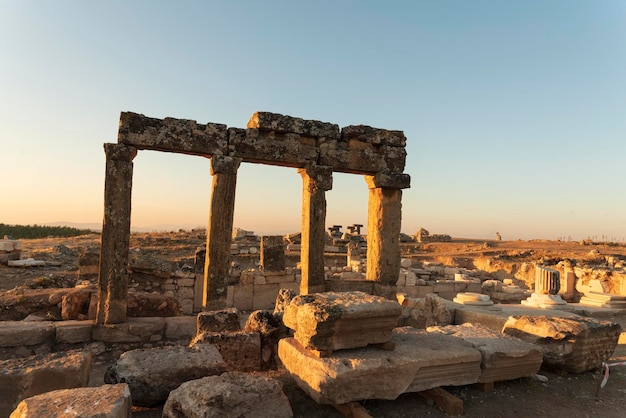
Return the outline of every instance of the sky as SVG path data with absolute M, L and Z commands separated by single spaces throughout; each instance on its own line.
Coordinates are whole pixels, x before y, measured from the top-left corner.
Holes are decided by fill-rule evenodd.
M 102 223 L 105 164 L 104 143 L 116 143 L 120 111 L 130 111 L 157 118 L 172 117 L 244 127 L 254 111 L 267 111 L 346 126 L 358 124 L 403 131 L 407 138 L 406 173 L 411 175 L 411 188 L 403 190 L 402 232 L 413 235 L 419 228 L 456 237 L 494 239 L 497 231 L 505 239 L 569 239 L 626 240 L 626 195 L 624 191 L 626 146 L 626 8 L 624 0 L 434 1 L 353 1 L 349 0 L 291 1 L 59 1 L 0 0 L 0 173 L 0 222 L 5 224 Z M 210 160 L 199 157 L 140 150 L 134 162 L 131 228 L 169 229 L 207 227 L 211 189 Z M 300 231 L 302 181 L 295 169 L 243 163 L 238 173 L 234 225 L 263 235 Z M 367 223 L 367 188 L 362 175 L 334 174 L 332 191 L 327 192 L 327 226 Z

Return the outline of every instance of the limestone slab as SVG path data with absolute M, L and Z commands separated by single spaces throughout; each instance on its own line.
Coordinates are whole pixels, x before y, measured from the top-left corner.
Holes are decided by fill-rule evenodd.
M 9 418 L 46 418 L 69 417 L 92 418 L 130 418 L 132 413 L 131 394 L 127 384 L 118 384 L 95 387 L 56 390 L 31 397 L 21 401 Z
M 536 317 L 528 316 L 510 317 L 503 326 L 502 332 L 532 343 L 538 345 L 543 350 L 543 362 L 550 367 L 576 373 L 597 369 L 612 355 L 617 345 L 622 328 L 619 324 L 610 322 L 581 317 L 573 317 L 565 318 L 545 315 Z
M 144 406 L 152 406 L 166 400 L 169 392 L 177 387 L 183 382 L 211 375 L 221 374 L 227 367 L 215 346 L 208 344 L 202 344 L 192 347 L 173 346 L 157 348 L 133 350 L 123 353 L 117 361 L 107 369 L 104 379 L 106 383 L 127 383 L 130 388 L 133 405 Z
M 482 370 L 479 382 L 484 383 L 534 376 L 541 366 L 543 355 L 538 346 L 490 329 L 482 325 L 467 323 L 459 326 L 429 327 L 427 332 L 437 332 L 459 338 L 469 343 L 475 348 L 481 352 L 482 358 L 481 366 Z
M 56 341 L 60 343 L 71 343 L 71 344 L 90 341 L 92 335 L 93 321 L 89 320 L 82 321 L 74 320 L 69 321 L 60 321 L 55 323 L 56 337 Z
M 407 327 L 394 329 L 392 339 L 396 348 L 390 352 L 371 347 L 337 351 L 327 358 L 319 358 L 306 349 L 293 337 L 280 340 L 278 349 L 280 359 L 299 386 L 317 402 L 325 404 L 340 404 L 367 399 L 394 399 L 405 392 L 417 392 L 441 386 L 465 385 L 478 382 L 481 372 L 481 353 L 468 343 L 457 338 Z
M 0 416 L 5 417 L 9 415 L 21 400 L 36 395 L 53 390 L 86 386 L 89 380 L 92 356 L 88 351 L 72 350 L 72 351 L 33 356 L 23 358 L 0 361 Z
M 116 324 L 94 324 L 92 332 L 92 337 L 94 341 L 101 341 L 109 343 L 128 343 L 148 341 L 152 335 L 162 335 L 165 327 L 165 319 L 160 317 L 144 318 L 128 318 L 127 322 Z
M 197 318 L 193 316 L 178 316 L 174 317 L 165 318 L 165 338 L 170 339 L 187 339 L 192 338 L 196 334 L 197 326 Z
M 311 350 L 328 351 L 350 348 L 363 347 L 369 344 L 384 343 L 390 340 L 393 329 L 396 325 L 401 312 L 401 306 L 395 301 L 357 291 L 351 292 L 330 292 L 296 296 L 286 308 L 283 318 L 284 324 L 295 331 L 295 338 L 306 348 Z

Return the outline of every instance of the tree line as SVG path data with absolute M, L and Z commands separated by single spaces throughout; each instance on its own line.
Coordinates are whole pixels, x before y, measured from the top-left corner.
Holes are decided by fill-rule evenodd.
M 65 226 L 54 226 L 30 225 L 7 225 L 0 222 L 0 240 L 5 236 L 11 237 L 14 239 L 28 239 L 45 238 L 50 236 L 59 237 L 70 237 L 94 233 L 98 232 L 87 229 L 81 229 Z

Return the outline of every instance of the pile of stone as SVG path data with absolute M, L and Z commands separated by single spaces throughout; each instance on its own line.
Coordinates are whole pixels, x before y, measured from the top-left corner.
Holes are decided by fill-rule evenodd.
M 606 321 L 601 321 L 590 318 L 574 316 L 567 317 L 547 316 L 535 316 L 511 316 L 503 326 L 502 332 L 534 344 L 542 349 L 544 365 L 550 368 L 577 373 L 598 369 L 613 353 L 618 343 L 622 329 L 619 324 Z
M 6 263 L 10 260 L 19 260 L 21 256 L 21 251 L 22 247 L 21 242 L 17 240 L 11 239 L 6 235 L 3 239 L 0 240 L 0 263 Z
M 318 403 L 338 405 L 363 399 L 394 399 L 404 392 L 417 392 L 448 385 L 462 385 L 479 382 L 481 355 L 470 344 L 459 339 L 439 334 L 432 334 L 410 327 L 394 328 L 401 311 L 400 305 L 392 301 L 358 292 L 330 292 L 317 294 L 296 296 L 285 309 L 284 323 L 295 331 L 294 337 L 281 339 L 278 347 L 280 360 L 299 386 Z

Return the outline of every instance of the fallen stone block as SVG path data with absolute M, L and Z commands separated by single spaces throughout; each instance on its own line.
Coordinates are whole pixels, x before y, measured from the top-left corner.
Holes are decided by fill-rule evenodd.
M 66 352 L 61 352 L 0 361 L 0 417 L 7 417 L 20 401 L 29 397 L 54 390 L 86 386 L 89 380 L 92 356 L 88 351 L 73 350 Z
M 199 345 L 212 345 L 216 347 L 230 370 L 249 372 L 261 370 L 261 356 L 262 350 L 261 339 L 259 333 L 255 331 L 235 331 L 233 332 L 205 332 L 197 335 L 191 342 L 190 347 L 195 347 Z
M 275 313 L 270 311 L 259 310 L 251 313 L 247 320 L 244 329 L 245 331 L 256 332 L 260 335 L 261 347 L 261 370 L 276 369 L 280 363 L 277 353 L 277 346 L 280 339 L 289 336 L 290 330 L 282 323 L 282 312 Z
M 196 334 L 197 326 L 197 318 L 192 316 L 176 316 L 174 317 L 165 318 L 165 338 L 170 339 L 191 339 Z
M 183 347 L 179 346 L 133 350 L 123 353 L 117 361 L 107 369 L 104 377 L 105 383 L 113 384 L 118 383 L 128 383 L 131 392 L 133 405 L 144 406 L 153 406 L 166 400 L 170 391 L 186 381 L 223 373 L 226 369 L 226 365 L 217 349 L 213 345 L 203 344 L 192 347 Z
M 90 341 L 92 336 L 93 322 L 89 320 L 81 321 L 63 321 L 55 322 L 54 325 L 56 332 L 56 343 L 68 343 L 72 344 Z
M 490 329 L 482 325 L 467 323 L 459 326 L 429 327 L 427 332 L 436 332 L 459 338 L 469 343 L 480 352 L 482 356 L 481 366 L 482 372 L 478 383 L 484 383 L 516 379 L 522 377 L 533 377 L 541 367 L 543 356 L 538 346 Z
M 395 350 L 386 351 L 373 347 L 336 351 L 330 357 L 321 358 L 306 349 L 294 338 L 287 338 L 280 340 L 278 348 L 281 361 L 301 389 L 317 402 L 324 404 L 339 404 L 368 399 L 394 399 L 403 393 L 417 392 L 442 386 L 452 386 L 478 383 L 481 372 L 481 353 L 468 343 L 457 338 L 437 333 L 429 333 L 409 327 L 394 329 L 391 341 L 395 343 Z
M 432 293 L 422 298 L 414 298 L 406 297 L 401 294 L 396 296 L 402 307 L 402 315 L 401 319 L 402 325 L 408 325 L 420 329 L 424 329 L 430 326 L 443 326 L 453 324 L 454 311 L 449 309 L 444 299 Z
M 579 373 L 600 368 L 602 364 L 612 355 L 617 345 L 622 328 L 619 324 L 610 322 L 581 317 L 529 316 L 511 316 L 503 326 L 502 332 L 539 346 L 543 353 L 543 361 L 546 366 L 575 373 Z
M 94 341 L 100 341 L 110 343 L 133 343 L 146 342 L 154 339 L 161 340 L 165 326 L 165 318 L 157 317 L 146 318 L 127 318 L 126 322 L 118 324 L 93 324 L 92 337 Z
M 91 418 L 130 418 L 132 413 L 131 394 L 127 384 L 117 384 L 96 387 L 56 390 L 31 397 L 21 401 L 17 407 L 10 416 L 10 418 L 47 418 L 68 417 Z
M 230 372 L 217 376 L 211 376 L 183 383 L 180 387 L 171 392 L 163 408 L 163 418 L 192 417 L 215 418 L 287 418 L 293 416 L 289 401 L 282 390 L 282 383 L 269 377 L 257 376 L 236 372 Z
M 360 347 L 388 342 L 396 325 L 401 312 L 401 306 L 395 301 L 357 291 L 336 293 L 330 292 L 296 296 L 285 309 L 283 320 L 284 324 L 295 331 L 294 337 L 307 349 L 323 352 Z

